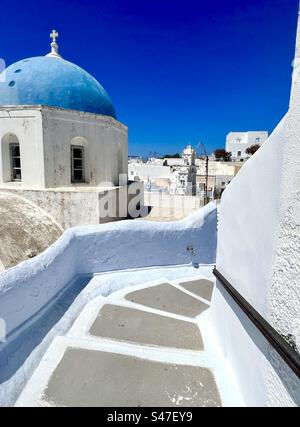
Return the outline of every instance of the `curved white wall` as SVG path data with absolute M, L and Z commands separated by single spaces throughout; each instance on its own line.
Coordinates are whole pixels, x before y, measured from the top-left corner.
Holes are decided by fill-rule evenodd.
M 294 340 L 300 325 L 300 284 L 299 280 L 300 266 L 299 262 L 300 244 L 300 220 L 297 226 L 297 207 L 299 203 L 300 173 L 299 161 L 300 157 L 300 120 L 300 95 L 294 109 L 290 108 L 289 112 L 263 146 L 244 166 L 237 177 L 224 192 L 220 208 L 217 256 L 217 268 L 245 299 L 264 317 L 271 323 L 273 327 L 289 341 Z M 244 399 L 247 406 L 300 406 L 300 380 L 286 364 L 226 293 L 218 280 L 210 313 L 213 325 L 223 352 L 235 369 Z
M 216 246 L 216 209 L 214 204 L 210 204 L 182 221 L 170 223 L 157 223 L 140 220 L 132 221 L 125 221 L 96 226 L 81 227 L 67 230 L 57 242 L 42 254 L 11 269 L 0 274 L 0 318 L 5 319 L 7 334 L 17 329 L 41 309 L 77 275 L 121 269 L 135 268 L 162 265 L 188 264 L 192 261 L 198 263 L 211 264 L 215 262 Z M 186 248 L 191 245 L 195 251 L 194 258 Z
M 220 208 L 217 256 L 217 268 L 247 301 L 281 333 L 292 332 L 292 317 L 297 306 L 299 311 L 300 298 L 287 298 L 300 285 L 283 279 L 280 284 L 275 278 L 284 271 L 288 279 L 287 271 L 293 271 L 292 265 L 298 255 L 297 251 L 289 250 L 290 264 L 286 269 L 279 251 L 282 240 L 280 236 L 282 232 L 283 212 L 289 212 L 289 205 L 285 204 L 287 194 L 282 194 L 284 180 L 288 169 L 287 156 L 287 149 L 290 143 L 287 137 L 287 129 L 290 118 L 288 114 L 278 126 L 268 140 L 260 149 L 244 166 L 237 177 L 224 192 Z M 300 406 L 300 381 L 226 292 L 218 280 L 210 312 L 212 324 L 225 357 L 229 359 L 236 373 L 246 405 L 251 406 Z M 294 235 L 285 236 L 291 244 L 297 233 L 294 229 Z M 279 326 L 286 325 L 286 331 Z
M 223 194 L 222 201 L 220 207 L 217 264 L 221 272 L 237 289 L 263 316 L 268 317 L 268 293 L 272 278 L 272 268 L 277 245 L 276 232 L 278 225 L 278 215 L 279 209 L 283 151 L 283 146 L 285 139 L 285 119 L 283 119 L 269 139 L 260 149 L 243 167 L 236 178 L 227 188 Z

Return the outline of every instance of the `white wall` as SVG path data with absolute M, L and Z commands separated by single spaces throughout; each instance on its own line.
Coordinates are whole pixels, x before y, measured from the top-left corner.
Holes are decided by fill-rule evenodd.
M 247 161 L 237 176 L 223 194 L 220 210 L 218 250 L 218 259 L 225 277 L 232 283 L 243 283 L 243 296 L 264 316 L 268 316 L 268 294 L 266 283 L 270 283 L 275 246 L 274 233 L 278 225 L 279 191 L 281 179 L 283 146 L 281 142 L 284 138 L 285 126 L 284 120 L 276 129 L 269 139 L 253 157 Z
M 22 106 L 18 107 L 0 107 L 0 143 L 9 132 L 16 135 L 20 143 L 22 178 L 22 182 L 12 184 L 17 188 L 38 189 L 57 187 L 71 187 L 75 185 L 71 183 L 71 156 L 70 152 L 71 142 L 78 144 L 78 138 L 82 141 L 79 145 L 84 145 L 86 161 L 86 183 L 80 186 L 104 186 L 104 182 L 110 185 L 119 186 L 119 174 L 127 175 L 128 166 L 127 162 L 128 156 L 128 132 L 127 127 L 112 118 L 104 116 L 40 106 L 32 107 Z M 11 186 L 10 171 L 3 168 L 3 164 L 10 168 L 10 159 L 6 144 L 1 143 L 1 159 L 5 160 L 0 162 L 0 184 L 3 188 L 7 185 Z
M 280 186 L 280 193 L 279 216 L 278 220 L 276 257 L 273 270 L 272 285 L 269 292 L 270 305 L 269 309 L 271 321 L 285 335 L 289 334 L 300 337 L 300 75 L 299 71 L 300 57 L 300 17 L 299 19 L 297 44 L 293 82 L 289 113 L 286 120 L 285 139 L 282 162 L 282 176 Z M 300 351 L 300 340 L 297 347 Z
M 234 175 L 235 171 L 234 172 L 234 167 L 235 163 L 229 162 L 211 160 L 210 158 L 208 165 L 208 175 L 214 176 L 219 175 Z M 201 159 L 197 159 L 196 163 L 197 167 L 197 173 L 201 175 L 205 175 L 206 173 L 206 161 Z
M 166 219 L 171 218 L 182 217 L 186 216 L 199 209 L 203 206 L 203 197 L 192 196 L 188 196 L 177 194 L 166 194 L 155 192 L 145 192 L 145 205 L 153 208 L 150 214 L 152 218 L 156 217 L 162 219 L 165 217 Z
M 22 196 L 44 209 L 64 228 L 75 226 L 93 224 L 118 219 L 119 213 L 113 218 L 99 218 L 99 204 L 105 188 L 112 194 L 118 192 L 120 186 L 127 193 L 128 171 L 128 131 L 127 127 L 110 117 L 41 106 L 32 107 L 20 106 L 0 107 L 0 187 L 2 191 L 10 191 Z M 71 144 L 84 146 L 86 183 L 75 184 L 71 183 Z M 11 182 L 9 143 L 19 141 L 20 147 L 22 181 L 18 182 Z M 122 217 L 128 217 L 123 212 Z M 141 205 L 143 197 L 141 194 Z
M 237 290 L 261 315 L 267 319 L 278 332 L 289 340 L 293 340 L 299 332 L 300 324 L 300 262 L 299 258 L 300 248 L 300 108 L 300 87 L 299 78 L 295 72 L 289 112 L 262 147 L 243 167 L 237 176 L 223 194 L 220 210 L 217 257 L 217 268 Z M 300 381 L 292 371 L 244 315 L 224 290 L 218 281 L 210 313 L 223 352 L 235 368 L 246 404 L 256 406 L 300 406 Z M 297 57 L 300 63 L 300 24 L 299 26 Z
M 10 108 L 8 107 L 0 107 L 0 180 L 0 185 L 11 183 L 10 158 L 8 148 L 5 143 L 5 135 L 12 134 L 16 136 L 20 145 L 22 176 L 22 183 L 12 183 L 16 187 L 28 186 L 34 188 L 41 188 L 45 185 L 42 139 L 42 117 L 39 108 L 34 109 L 29 107 Z M 5 164 L 7 169 L 5 173 Z
M 269 139 L 253 157 L 245 164 L 237 176 L 223 194 L 220 209 L 217 257 L 217 268 L 247 301 L 281 333 L 286 334 L 292 332 L 292 315 L 299 319 L 300 300 L 297 296 L 299 285 L 299 277 L 291 282 L 285 270 L 292 271 L 291 267 L 296 261 L 299 251 L 295 251 L 292 233 L 286 236 L 285 245 L 291 246 L 289 253 L 289 263 L 287 269 L 282 259 L 278 259 L 280 243 L 280 223 L 290 209 L 285 202 L 282 187 L 288 167 L 286 160 L 288 116 L 279 125 Z M 226 293 L 218 281 L 210 314 L 222 349 L 236 370 L 246 404 L 250 406 L 287 406 L 300 405 L 300 381 L 271 347 Z M 275 278 L 277 274 L 283 275 L 281 284 L 277 287 Z M 282 323 L 286 325 L 286 330 L 280 327 Z M 294 179 L 289 183 L 292 187 L 295 183 Z M 277 293 L 271 292 L 275 285 Z
M 141 206 L 144 206 L 144 189 L 142 183 L 135 183 L 132 189 L 126 185 L 119 187 L 109 187 L 103 188 L 99 187 L 90 189 L 83 187 L 64 189 L 53 189 L 37 190 L 14 188 L 6 188 L 2 191 L 20 196 L 41 208 L 51 216 L 63 229 L 67 229 L 71 227 L 86 225 L 94 225 L 123 219 L 128 217 L 128 204 L 134 197 L 138 197 Z M 108 199 L 110 200 L 110 216 L 101 216 L 100 204 Z
M 156 223 L 139 220 L 135 221 L 122 221 L 117 223 L 71 229 L 67 230 L 55 244 L 40 255 L 13 268 L 0 274 L 0 317 L 5 320 L 8 335 L 19 328 L 35 314 L 71 281 L 76 275 L 115 270 L 162 265 L 168 265 L 187 264 L 193 261 L 198 263 L 211 264 L 215 262 L 216 242 L 216 207 L 211 204 L 182 221 L 171 223 Z M 196 253 L 193 258 L 187 249 L 189 245 L 194 247 Z
M 174 166 L 178 165 L 183 166 L 184 164 L 184 159 L 182 158 L 165 158 L 164 161 L 167 161 L 168 166 Z
M 133 179 L 137 176 L 145 183 L 150 182 L 155 179 L 162 178 L 170 178 L 171 174 L 170 167 L 166 166 L 147 164 L 129 163 L 128 168 L 129 179 Z
M 104 182 L 115 186 L 119 185 L 119 174 L 123 174 L 127 175 L 128 165 L 128 132 L 127 127 L 110 117 L 53 108 L 43 108 L 42 112 L 43 118 L 44 151 L 46 168 L 45 172 L 46 188 L 57 187 L 69 187 L 75 184 L 71 184 L 71 161 L 70 150 L 71 142 L 76 138 L 81 138 L 85 141 L 84 145 L 87 167 L 86 182 L 91 186 L 104 186 Z

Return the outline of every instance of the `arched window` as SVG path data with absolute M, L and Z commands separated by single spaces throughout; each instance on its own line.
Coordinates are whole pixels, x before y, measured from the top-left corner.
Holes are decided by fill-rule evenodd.
M 16 135 L 12 134 L 8 134 L 3 137 L 1 142 L 2 160 L 2 170 L 3 178 L 2 176 L 4 182 L 15 181 L 22 181 L 21 159 L 20 150 L 20 146 L 19 141 Z

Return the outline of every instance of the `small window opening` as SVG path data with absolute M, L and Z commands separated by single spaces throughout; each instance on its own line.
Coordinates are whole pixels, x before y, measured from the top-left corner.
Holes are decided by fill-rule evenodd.
M 21 162 L 20 151 L 20 147 L 18 143 L 13 143 L 11 144 L 10 145 L 10 149 L 11 169 L 11 177 L 12 181 L 21 181 L 22 176 L 21 175 Z
M 75 183 L 83 182 L 85 181 L 84 174 L 84 148 L 80 146 L 71 146 L 71 157 L 72 177 L 72 182 Z

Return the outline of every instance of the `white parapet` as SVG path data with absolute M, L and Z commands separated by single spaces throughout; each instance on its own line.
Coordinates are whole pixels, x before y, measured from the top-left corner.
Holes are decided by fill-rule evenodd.
M 53 245 L 40 255 L 0 274 L 0 309 L 1 317 L 6 323 L 6 331 L 8 335 L 19 328 L 44 307 L 78 275 L 88 275 L 108 271 L 156 266 L 190 264 L 215 264 L 217 214 L 215 205 L 211 203 L 183 220 L 170 223 L 159 223 L 141 220 L 131 221 L 123 221 L 95 226 L 80 227 L 67 230 Z

